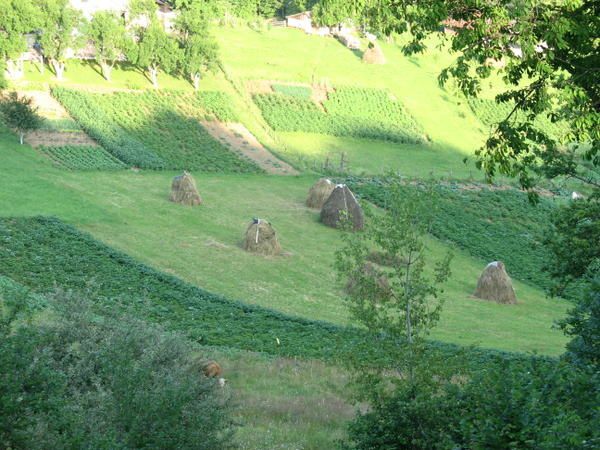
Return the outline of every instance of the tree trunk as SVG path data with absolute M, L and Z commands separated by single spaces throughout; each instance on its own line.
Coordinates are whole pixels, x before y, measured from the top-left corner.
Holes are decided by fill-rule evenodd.
M 19 134 L 20 136 L 20 144 L 23 145 L 24 143 L 24 132 L 21 131 Z
M 41 55 L 40 56 L 39 64 L 40 63 L 39 69 L 41 74 L 44 75 L 45 71 L 45 62 L 44 57 L 45 56 Z
M 194 88 L 195 92 L 199 90 L 201 77 L 199 73 L 196 73 L 192 75 L 192 81 Z
M 149 66 L 148 69 L 150 77 L 152 83 L 154 88 L 158 89 L 159 88 L 158 79 L 158 68 L 154 66 Z
M 62 81 L 63 79 L 64 72 L 65 68 L 65 63 L 59 61 L 55 59 L 51 59 L 51 63 L 54 69 L 57 80 Z
M 102 74 L 106 81 L 110 82 L 111 80 L 111 75 L 113 66 L 104 61 L 100 61 L 99 63 L 101 67 Z

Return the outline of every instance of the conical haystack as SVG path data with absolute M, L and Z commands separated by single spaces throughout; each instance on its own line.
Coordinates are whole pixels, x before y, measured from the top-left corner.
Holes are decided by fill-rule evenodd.
M 349 220 L 352 230 L 360 230 L 364 228 L 364 215 L 362 209 L 359 204 L 354 195 L 347 186 L 343 185 L 337 185 L 323 206 L 320 215 L 321 222 L 330 227 L 338 228 L 342 226 L 344 220 Z
M 505 269 L 504 264 L 499 261 L 495 261 L 488 264 L 479 279 L 474 296 L 481 299 L 489 300 L 504 304 L 513 304 L 517 303 L 516 297 L 511 280 Z
M 306 202 L 306 207 L 317 209 L 321 209 L 324 204 L 331 194 L 335 188 L 335 184 L 330 180 L 325 178 L 321 178 L 310 188 Z
M 182 175 L 175 177 L 172 182 L 170 200 L 176 203 L 192 206 L 199 205 L 203 202 L 198 192 L 194 178 L 188 172 L 184 171 Z
M 255 218 L 248 228 L 245 234 L 243 246 L 244 250 L 255 253 L 267 256 L 277 255 L 281 253 L 281 247 L 278 240 L 276 232 L 270 223 L 261 219 Z
M 363 54 L 362 60 L 366 63 L 371 64 L 386 64 L 386 59 L 384 54 L 380 46 L 374 43 L 370 43 L 367 49 Z

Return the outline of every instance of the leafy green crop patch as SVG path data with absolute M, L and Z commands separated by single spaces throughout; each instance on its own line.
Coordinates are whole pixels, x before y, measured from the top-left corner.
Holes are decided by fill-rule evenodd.
M 235 121 L 236 116 L 226 95 L 218 92 L 194 94 L 176 91 L 117 92 L 110 94 L 95 94 L 56 88 L 52 93 L 80 123 L 87 133 L 99 142 L 117 158 L 129 164 L 144 168 L 185 169 L 209 172 L 261 172 L 260 168 L 251 161 L 235 154 L 208 133 L 201 124 L 201 120 Z
M 310 99 L 312 94 L 311 88 L 307 86 L 286 85 L 280 84 L 272 84 L 272 88 L 275 92 L 289 96 L 294 97 L 305 99 Z
M 525 282 L 545 288 L 550 284 L 549 276 L 542 270 L 550 256 L 540 243 L 554 210 L 552 203 L 543 198 L 537 206 L 530 205 L 526 194 L 513 189 L 505 190 L 491 190 L 486 188 L 466 189 L 458 184 L 437 187 L 437 191 L 439 195 L 433 221 L 432 234 L 443 240 L 453 242 L 473 255 L 486 261 L 503 260 L 510 275 Z M 365 199 L 383 207 L 385 180 L 380 179 L 354 180 L 348 181 L 354 190 Z M 416 189 L 413 185 L 404 189 Z
M 494 100 L 469 97 L 468 100 L 469 105 L 475 114 L 481 121 L 484 124 L 488 126 L 494 126 L 508 117 L 515 106 L 513 102 L 496 103 Z M 569 131 L 567 125 L 561 122 L 552 122 L 549 117 L 542 115 L 538 115 L 533 122 L 534 126 L 540 131 L 555 139 L 559 140 Z M 525 118 L 523 112 L 520 111 L 515 114 L 516 123 L 523 122 Z
M 376 139 L 401 143 L 425 143 L 427 139 L 422 128 L 405 109 L 400 102 L 384 90 L 353 88 L 339 88 L 329 94 L 327 99 L 320 106 L 309 98 L 279 93 L 254 95 L 254 100 L 268 123 L 274 130 L 289 132 L 308 132 L 350 137 Z
M 47 146 L 43 146 L 38 149 L 52 159 L 58 166 L 69 169 L 76 170 L 117 170 L 125 168 L 127 166 L 101 147 L 85 146 L 61 146 L 57 147 Z

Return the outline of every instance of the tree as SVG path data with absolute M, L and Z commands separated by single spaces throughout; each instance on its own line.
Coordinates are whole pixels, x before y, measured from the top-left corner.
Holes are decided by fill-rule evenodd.
M 44 55 L 53 67 L 56 76 L 58 80 L 62 80 L 65 69 L 67 56 L 69 50 L 74 51 L 80 47 L 83 43 L 81 37 L 78 33 L 78 29 L 82 23 L 81 12 L 70 6 L 69 0 L 42 0 L 39 5 L 42 17 L 42 23 L 38 40 Z
M 100 11 L 94 14 L 90 22 L 85 29 L 85 34 L 88 40 L 92 41 L 96 50 L 96 59 L 101 68 L 103 76 L 107 81 L 111 81 L 111 74 L 113 67 L 126 51 L 128 41 L 126 35 L 125 25 L 122 19 L 112 12 Z
M 31 0 L 5 0 L 0 11 L 0 75 L 1 77 L 5 69 L 9 78 L 16 78 L 23 73 L 21 54 L 27 50 L 25 34 L 34 31 L 38 25 L 39 15 Z
M 182 57 L 180 60 L 181 71 L 189 78 L 193 85 L 195 90 L 199 90 L 199 84 L 202 77 L 206 72 L 213 72 L 217 70 L 219 62 L 218 55 L 218 46 L 215 40 L 210 36 L 208 28 L 208 22 L 204 14 L 204 4 L 200 1 L 194 1 L 181 9 L 176 25 L 180 37 L 179 40 L 182 53 Z
M 180 50 L 176 41 L 166 33 L 162 26 L 156 19 L 152 19 L 149 27 L 138 27 L 136 34 L 136 42 L 129 52 L 129 59 L 141 68 L 145 68 L 148 72 L 150 80 L 155 88 L 159 88 L 158 77 L 159 71 L 163 71 L 169 73 L 175 70 L 180 59 Z
M 450 49 L 457 55 L 455 62 L 441 72 L 439 81 L 443 83 L 453 76 L 462 91 L 471 97 L 481 91 L 482 81 L 493 73 L 490 61 L 503 60 L 506 64 L 500 71 L 506 84 L 506 90 L 497 96 L 497 102 L 511 102 L 515 109 L 492 132 L 485 145 L 477 154 L 477 164 L 490 178 L 499 173 L 518 178 L 523 188 L 532 189 L 540 176 L 566 176 L 576 178 L 599 188 L 600 144 L 600 56 L 600 3 L 596 1 L 578 0 L 559 2 L 528 0 L 513 2 L 481 2 L 477 0 L 459 0 L 450 2 L 439 0 L 418 1 L 408 0 L 322 0 L 315 12 L 316 19 L 329 24 L 351 17 L 371 29 L 386 34 L 410 31 L 411 40 L 403 47 L 407 54 L 425 51 L 427 36 L 437 33 L 448 41 Z M 533 122 L 537 115 L 548 115 L 553 120 L 565 120 L 571 130 L 558 140 L 537 129 Z M 441 31 L 449 18 L 455 25 L 453 35 L 445 34 Z M 518 113 L 526 119 L 516 121 Z M 565 145 L 575 141 L 581 145 Z
M 0 112 L 7 126 L 16 130 L 19 134 L 20 142 L 22 146 L 24 142 L 24 136 L 27 131 L 38 129 L 41 125 L 43 119 L 37 114 L 38 108 L 34 107 L 32 99 L 28 97 L 20 97 L 16 92 L 12 92 L 0 98 Z
M 440 293 L 442 284 L 449 278 L 452 255 L 448 254 L 432 268 L 432 277 L 428 273 L 424 237 L 428 230 L 431 216 L 433 192 L 431 188 L 422 193 L 420 187 L 408 192 L 402 188 L 400 179 L 392 178 L 386 189 L 386 213 L 379 214 L 367 209 L 368 221 L 364 232 L 354 233 L 347 232 L 343 234 L 344 247 L 336 253 L 336 268 L 341 278 L 348 281 L 346 298 L 352 317 L 367 328 L 374 337 L 381 336 L 390 343 L 397 370 L 407 376 L 411 385 L 416 384 L 415 368 L 419 365 L 425 346 L 425 338 L 438 321 L 441 308 Z

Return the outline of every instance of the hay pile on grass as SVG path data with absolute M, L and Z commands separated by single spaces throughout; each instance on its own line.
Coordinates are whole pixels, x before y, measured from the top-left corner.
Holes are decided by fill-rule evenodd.
M 363 54 L 362 61 L 368 64 L 379 64 L 381 65 L 386 64 L 386 59 L 384 54 L 380 46 L 375 43 L 369 43 L 367 50 Z
M 517 299 L 510 278 L 506 271 L 503 263 L 499 261 L 495 261 L 488 264 L 479 278 L 474 296 L 481 299 L 489 300 L 504 304 L 517 304 Z
M 360 205 L 354 195 L 346 185 L 337 185 L 323 206 L 320 215 L 321 222 L 330 227 L 339 228 L 343 225 L 344 221 L 348 220 L 351 228 L 356 231 L 364 228 L 364 214 Z
M 334 183 L 330 180 L 325 178 L 321 178 L 310 188 L 306 202 L 306 207 L 317 209 L 321 209 L 324 204 L 331 194 L 335 188 Z
M 281 253 L 281 247 L 277 237 L 277 233 L 270 223 L 261 219 L 255 218 L 248 227 L 245 234 L 243 245 L 244 250 L 266 256 L 273 256 Z
M 372 263 L 368 262 L 363 265 L 362 271 L 357 277 L 350 277 L 345 287 L 345 291 L 351 295 L 364 295 L 378 302 L 384 301 L 391 295 L 391 288 L 389 280 L 384 271 L 381 270 Z M 360 279 L 361 288 L 365 290 L 363 293 L 359 291 L 359 277 Z
M 194 178 L 188 172 L 184 171 L 182 175 L 175 177 L 172 182 L 170 200 L 176 203 L 190 206 L 201 205 L 202 200 L 198 192 Z

